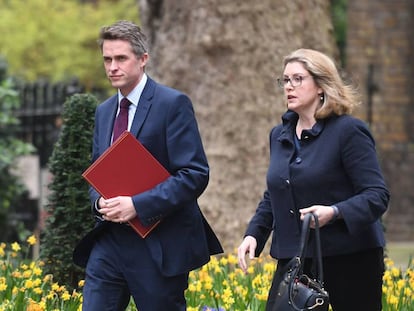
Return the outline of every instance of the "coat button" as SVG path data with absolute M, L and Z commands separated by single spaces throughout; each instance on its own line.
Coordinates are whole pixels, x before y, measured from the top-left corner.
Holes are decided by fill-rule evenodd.
M 294 215 L 294 211 L 291 209 L 290 208 L 289 213 L 292 215 Z
M 302 161 L 303 160 L 299 157 L 298 156 L 295 160 L 296 164 L 300 164 Z

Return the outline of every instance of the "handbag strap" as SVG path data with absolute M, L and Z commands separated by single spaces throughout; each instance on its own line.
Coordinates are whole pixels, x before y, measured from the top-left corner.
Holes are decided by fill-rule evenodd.
M 300 249 L 300 260 L 301 264 L 300 273 L 304 272 L 303 271 L 303 264 L 305 260 L 306 256 L 307 247 L 309 239 L 311 218 L 313 218 L 315 223 L 315 230 L 314 228 L 315 236 L 315 249 L 314 260 L 316 260 L 317 270 L 316 278 L 320 284 L 323 284 L 323 276 L 322 257 L 319 226 L 318 218 L 313 213 L 309 213 L 305 215 L 302 227 L 302 231 Z
M 323 287 L 323 277 L 322 256 L 320 239 L 318 218 L 312 213 L 309 213 L 305 215 L 302 227 L 301 241 L 300 248 L 300 255 L 296 257 L 298 261 L 299 268 L 292 274 L 290 282 L 288 288 L 288 296 L 292 306 L 294 310 L 301 311 L 306 311 L 310 310 L 315 307 L 301 309 L 296 306 L 292 298 L 293 286 L 296 281 L 297 276 L 303 273 L 304 262 L 306 257 L 306 253 L 310 232 L 310 226 L 311 218 L 313 217 L 315 224 L 315 253 L 314 257 L 317 263 L 317 272 L 316 279 L 319 284 Z

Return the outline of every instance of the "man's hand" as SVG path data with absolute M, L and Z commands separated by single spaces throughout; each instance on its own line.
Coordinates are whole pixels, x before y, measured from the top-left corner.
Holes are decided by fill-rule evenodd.
M 99 200 L 99 212 L 101 213 L 104 220 L 110 221 L 118 223 L 123 223 L 128 221 L 136 217 L 136 211 L 132 201 L 132 198 L 127 196 L 119 196 L 108 199 L 101 198 Z

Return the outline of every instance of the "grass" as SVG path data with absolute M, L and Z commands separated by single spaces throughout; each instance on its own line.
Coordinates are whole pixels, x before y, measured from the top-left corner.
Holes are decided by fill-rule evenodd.
M 410 259 L 414 258 L 414 241 L 410 242 L 388 242 L 386 248 L 386 252 L 389 257 L 394 261 L 395 265 L 396 266 L 402 268 L 406 268 L 408 264 Z

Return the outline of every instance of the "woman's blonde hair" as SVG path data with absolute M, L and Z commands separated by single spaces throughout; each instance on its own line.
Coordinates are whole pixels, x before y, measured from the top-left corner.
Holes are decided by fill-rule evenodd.
M 323 91 L 323 102 L 321 99 L 321 106 L 315 111 L 315 119 L 322 119 L 334 114 L 339 115 L 352 113 L 353 109 L 359 104 L 358 96 L 356 90 L 350 85 L 345 84 L 338 71 L 333 60 L 326 55 L 318 51 L 309 49 L 298 49 L 284 58 L 284 69 L 288 63 L 295 62 L 299 62 L 303 64 L 305 69 L 310 73 L 316 83 Z

